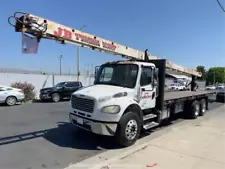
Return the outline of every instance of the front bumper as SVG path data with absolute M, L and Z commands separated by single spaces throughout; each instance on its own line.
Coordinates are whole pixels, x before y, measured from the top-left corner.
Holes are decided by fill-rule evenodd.
M 18 95 L 17 97 L 16 95 L 17 101 L 18 102 L 23 102 L 25 100 L 25 96 L 23 95 Z
M 44 100 L 51 99 L 51 98 L 50 94 L 45 93 L 47 94 L 41 93 L 39 96 L 40 99 Z
M 76 114 L 70 112 L 69 117 L 70 122 L 76 126 L 85 130 L 93 132 L 93 133 L 101 135 L 114 136 L 117 128 L 117 122 L 104 122 L 91 119 L 85 117 L 85 118 Z

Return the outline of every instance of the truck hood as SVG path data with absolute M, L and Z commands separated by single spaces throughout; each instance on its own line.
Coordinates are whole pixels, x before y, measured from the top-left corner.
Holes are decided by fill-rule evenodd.
M 115 94 L 123 92 L 127 92 L 129 96 L 130 95 L 133 94 L 133 89 L 131 89 L 123 87 L 108 85 L 104 85 L 100 84 L 98 85 L 94 85 L 86 87 L 84 87 L 77 91 L 72 94 L 75 95 L 83 95 L 91 97 L 98 99 L 106 96 L 113 96 Z
M 52 91 L 56 89 L 53 87 L 47 87 L 45 88 L 40 89 L 40 92 L 47 91 Z

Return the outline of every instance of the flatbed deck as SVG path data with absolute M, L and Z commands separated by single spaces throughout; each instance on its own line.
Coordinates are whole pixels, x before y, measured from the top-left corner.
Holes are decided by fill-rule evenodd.
M 213 94 L 213 92 L 211 91 L 175 91 L 173 92 L 165 92 L 164 99 L 164 101 L 176 100 L 177 99 L 184 98 L 192 96 L 202 95 L 207 94 Z

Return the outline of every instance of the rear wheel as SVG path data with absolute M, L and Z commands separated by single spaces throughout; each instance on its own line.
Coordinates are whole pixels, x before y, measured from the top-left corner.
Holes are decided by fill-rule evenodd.
M 6 105 L 11 106 L 15 105 L 17 101 L 17 99 L 13 96 L 9 96 L 8 98 L 7 96 L 5 103 L 6 101 Z
M 205 114 L 206 110 L 206 100 L 204 99 L 202 99 L 200 103 L 200 109 L 199 116 L 203 116 Z
M 196 119 L 199 115 L 200 111 L 200 105 L 198 101 L 193 101 L 191 105 L 191 117 L 192 119 Z
M 139 137 L 141 129 L 141 124 L 140 119 L 137 113 L 131 112 L 126 112 L 121 118 L 117 128 L 116 135 L 116 139 L 119 144 L 125 147 L 131 146 L 132 145 L 136 142 Z
M 55 102 L 59 102 L 60 100 L 61 99 L 59 94 L 58 93 L 54 93 L 53 95 L 52 93 L 52 101 Z

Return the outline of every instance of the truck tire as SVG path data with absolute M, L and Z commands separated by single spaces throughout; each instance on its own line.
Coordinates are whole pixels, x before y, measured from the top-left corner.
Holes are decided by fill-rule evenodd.
M 121 118 L 118 125 L 117 130 L 115 135 L 117 143 L 124 147 L 127 147 L 132 145 L 136 142 L 139 137 L 141 130 L 141 122 L 140 118 L 137 113 L 133 112 L 126 112 Z
M 196 100 L 192 102 L 191 107 L 191 117 L 192 119 L 196 119 L 199 115 L 200 111 L 200 105 L 198 101 Z
M 200 109 L 199 116 L 204 116 L 204 115 L 206 111 L 206 99 L 202 99 L 200 102 Z

